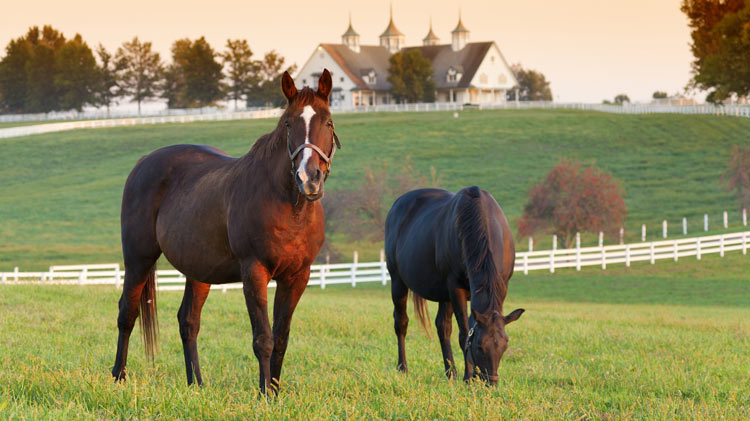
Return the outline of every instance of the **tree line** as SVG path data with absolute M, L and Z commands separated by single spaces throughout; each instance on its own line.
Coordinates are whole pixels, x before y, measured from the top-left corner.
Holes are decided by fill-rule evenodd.
M 40 28 L 34 26 L 25 35 L 11 41 L 7 46 L 5 55 L 0 62 L 0 113 L 42 113 L 65 110 L 81 111 L 84 106 L 102 106 L 108 108 L 122 98 L 138 103 L 139 114 L 142 102 L 158 98 L 166 99 L 170 108 L 188 108 L 209 106 L 221 100 L 233 100 L 236 107 L 241 100 L 250 105 L 281 105 L 285 100 L 279 89 L 281 76 L 284 70 L 294 72 L 296 65 L 287 66 L 283 57 L 273 50 L 257 60 L 246 39 L 227 40 L 224 51 L 216 51 L 203 37 L 193 40 L 185 38 L 175 41 L 171 48 L 172 62 L 165 65 L 158 52 L 153 51 L 151 42 L 142 41 L 135 37 L 112 52 L 100 44 L 93 50 L 78 33 L 70 40 L 51 26 Z

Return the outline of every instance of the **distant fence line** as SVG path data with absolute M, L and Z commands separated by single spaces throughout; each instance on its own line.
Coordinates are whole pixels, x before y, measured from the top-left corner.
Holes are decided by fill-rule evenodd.
M 653 114 L 657 113 L 719 115 L 728 116 L 750 117 L 750 104 L 676 106 L 651 104 L 626 104 L 622 105 L 571 103 L 524 101 L 518 102 L 510 101 L 505 103 L 472 105 L 452 103 L 389 104 L 351 108 L 331 108 L 334 112 L 342 114 L 353 113 L 384 112 L 419 112 L 442 111 L 462 111 L 466 109 L 488 110 L 493 109 L 567 109 L 584 110 L 623 114 Z M 257 110 L 237 112 L 218 112 L 199 114 L 192 110 L 166 110 L 160 113 L 166 115 L 125 118 L 96 119 L 22 126 L 0 129 L 0 138 L 8 138 L 77 129 L 115 127 L 149 124 L 176 123 L 188 123 L 202 121 L 217 121 L 251 119 L 278 117 L 283 111 L 278 108 L 267 108 Z M 0 116 L 0 121 L 21 121 L 12 119 L 12 115 Z
M 547 270 L 552 273 L 561 268 L 574 268 L 578 270 L 586 266 L 600 266 L 605 271 L 610 265 L 621 264 L 630 267 L 633 262 L 648 261 L 653 264 L 658 260 L 670 260 L 677 261 L 682 258 L 695 257 L 698 261 L 706 254 L 718 254 L 723 258 L 726 252 L 739 251 L 746 255 L 750 240 L 750 231 L 680 239 L 604 246 L 580 247 L 580 241 L 576 248 L 520 252 L 516 253 L 515 271 L 526 274 L 533 270 Z M 97 265 L 77 265 L 51 266 L 47 272 L 20 272 L 17 267 L 13 272 L 0 272 L 0 284 L 65 285 L 114 285 L 117 289 L 121 287 L 124 276 L 119 264 L 101 264 Z M 308 286 L 319 286 L 324 289 L 327 285 L 348 284 L 355 288 L 358 283 L 379 282 L 386 285 L 390 278 L 386 265 L 382 249 L 378 262 L 359 262 L 355 251 L 353 263 L 312 265 Z M 159 291 L 180 290 L 184 288 L 185 276 L 176 270 L 157 270 L 157 283 Z M 221 285 L 213 285 L 212 289 L 228 290 L 242 288 L 241 282 Z M 277 283 L 271 282 L 268 287 L 275 287 Z

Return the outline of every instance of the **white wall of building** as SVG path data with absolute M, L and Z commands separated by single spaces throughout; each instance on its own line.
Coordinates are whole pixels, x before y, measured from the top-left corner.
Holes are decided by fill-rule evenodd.
M 471 86 L 479 88 L 479 92 L 475 93 L 472 102 L 487 103 L 505 102 L 505 92 L 511 89 L 517 85 L 516 79 L 497 46 L 493 43 L 482 62 L 478 68 L 471 82 Z
M 343 106 L 351 106 L 352 102 L 352 94 L 351 90 L 357 86 L 354 83 L 322 46 L 319 45 L 309 59 L 300 69 L 295 77 L 295 84 L 298 89 L 307 86 L 317 90 L 317 77 L 313 74 L 321 74 L 326 67 L 332 75 L 333 89 L 331 96 L 331 104 L 336 107 Z

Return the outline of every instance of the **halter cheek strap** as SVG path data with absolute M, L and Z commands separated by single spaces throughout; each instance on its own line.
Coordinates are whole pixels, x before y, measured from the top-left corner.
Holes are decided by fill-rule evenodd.
M 289 149 L 290 143 L 289 132 L 287 138 L 287 149 L 290 159 L 292 167 L 292 173 L 295 173 L 294 160 L 299 153 L 306 148 L 309 148 L 315 151 L 323 159 L 327 166 L 324 182 L 326 181 L 329 175 L 333 158 L 335 154 L 335 150 L 341 148 L 340 142 L 336 133 L 332 129 L 333 135 L 333 139 L 335 143 L 332 147 L 331 154 L 330 156 L 326 156 L 325 152 L 316 145 L 309 143 L 304 143 L 295 149 L 293 152 Z

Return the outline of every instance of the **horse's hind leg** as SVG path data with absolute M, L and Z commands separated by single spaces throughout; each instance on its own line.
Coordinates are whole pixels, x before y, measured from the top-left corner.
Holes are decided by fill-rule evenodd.
M 398 369 L 403 372 L 408 372 L 405 349 L 405 337 L 407 332 L 408 322 L 407 308 L 408 288 L 402 280 L 392 272 L 391 274 L 392 280 L 391 284 L 392 294 L 392 299 L 394 306 L 394 327 L 397 338 L 398 346 Z
M 129 339 L 139 312 L 139 305 L 144 287 L 149 277 L 154 276 L 155 264 L 159 254 L 155 257 L 131 262 L 126 261 L 125 268 L 125 277 L 123 285 L 123 291 L 119 303 L 119 314 L 117 320 L 119 334 L 115 362 L 112 371 L 112 375 L 116 381 L 124 380 L 126 375 L 126 367 Z
M 178 318 L 180 334 L 183 346 L 185 360 L 187 380 L 188 385 L 193 384 L 193 372 L 199 386 L 203 384 L 200 368 L 197 347 L 197 338 L 200 328 L 200 319 L 201 311 L 210 290 L 210 284 L 199 282 L 191 279 L 187 279 L 183 300 L 178 312 Z
M 450 302 L 440 302 L 438 312 L 435 321 L 437 331 L 437 335 L 440 342 L 445 368 L 445 373 L 448 378 L 452 379 L 456 377 L 456 370 L 451 346 L 452 318 L 453 311 Z

